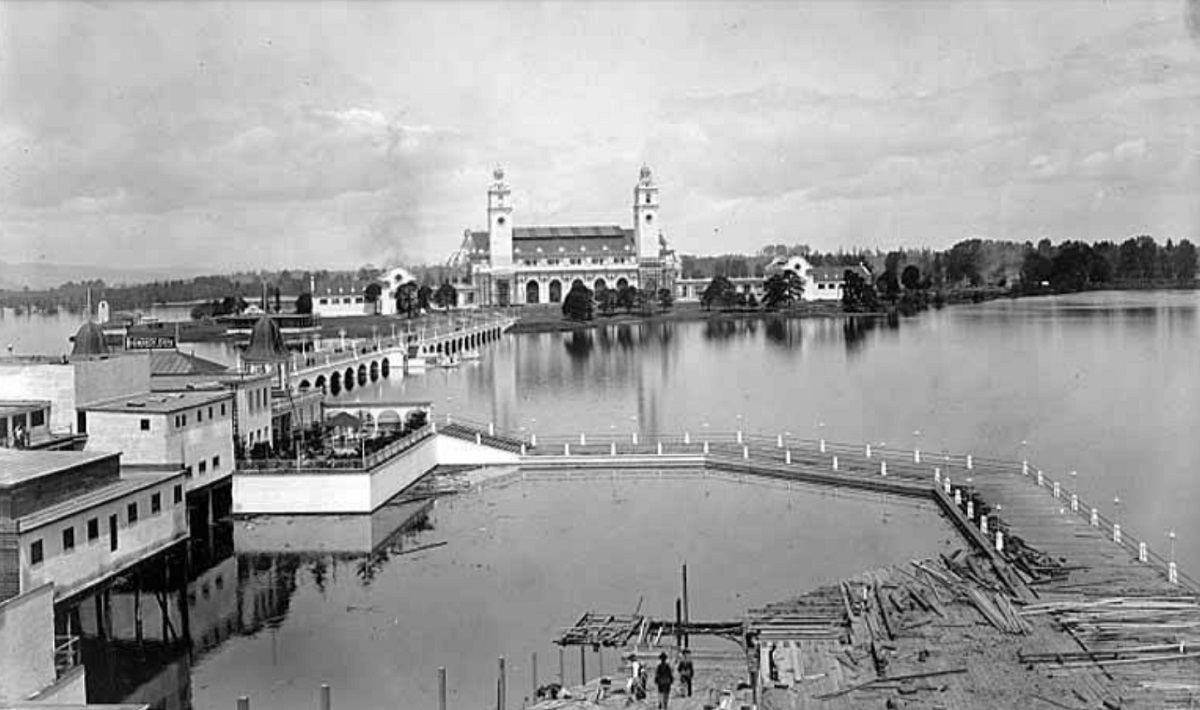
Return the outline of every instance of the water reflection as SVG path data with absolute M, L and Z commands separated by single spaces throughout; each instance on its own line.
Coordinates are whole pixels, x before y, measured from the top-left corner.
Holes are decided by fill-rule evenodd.
M 86 669 L 88 699 L 95 703 L 144 703 L 158 710 L 186 710 L 192 707 L 192 667 L 235 635 L 247 637 L 279 628 L 288 617 L 302 574 L 307 574 L 316 589 L 324 593 L 332 571 L 340 564 L 349 564 L 363 587 L 368 587 L 393 556 L 408 553 L 414 535 L 431 528 L 428 516 L 433 499 L 392 502 L 371 516 L 309 516 L 302 521 L 281 517 L 215 524 L 207 533 L 148 559 L 100 587 L 56 605 L 56 633 L 80 637 L 81 659 Z

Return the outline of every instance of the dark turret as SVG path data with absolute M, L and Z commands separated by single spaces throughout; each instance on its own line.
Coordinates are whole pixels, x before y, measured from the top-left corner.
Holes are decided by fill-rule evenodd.
M 284 339 L 279 328 L 269 316 L 263 315 L 255 324 L 251 333 L 248 348 L 241 358 L 247 363 L 271 363 L 286 362 L 290 357 L 286 347 Z
M 101 327 L 94 322 L 90 320 L 81 326 L 73 338 L 74 342 L 71 357 L 83 357 L 109 354 L 109 349 L 105 339 L 105 335 Z

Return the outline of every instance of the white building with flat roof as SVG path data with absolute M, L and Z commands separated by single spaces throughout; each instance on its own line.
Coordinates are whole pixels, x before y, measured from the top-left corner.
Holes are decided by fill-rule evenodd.
M 88 405 L 85 409 L 89 435 L 86 451 L 121 452 L 125 464 L 158 465 L 179 465 L 186 471 L 188 492 L 230 479 L 235 466 L 233 439 L 233 420 L 235 404 L 233 393 L 224 389 L 211 391 L 175 392 L 156 392 L 116 398 Z M 262 404 L 269 420 L 271 399 L 267 393 Z

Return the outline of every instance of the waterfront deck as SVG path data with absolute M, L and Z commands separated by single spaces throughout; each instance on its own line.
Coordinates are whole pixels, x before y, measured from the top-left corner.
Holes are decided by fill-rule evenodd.
M 836 609 L 832 589 L 813 590 L 789 603 L 822 609 L 828 619 L 806 615 L 779 622 L 769 609 L 748 613 L 745 628 L 759 639 L 746 662 L 758 682 L 763 707 L 850 708 L 894 702 L 906 707 L 989 708 L 999 707 L 1118 708 L 1188 707 L 1200 701 L 1200 589 L 1191 577 L 1029 463 L 942 454 L 933 457 L 912 451 L 734 434 L 636 436 L 519 437 L 475 426 L 477 442 L 499 439 L 521 448 L 521 470 L 542 472 L 634 468 L 713 470 L 801 485 L 848 487 L 932 499 L 959 530 L 971 551 L 958 559 L 932 560 L 864 573 L 837 585 L 843 609 Z M 592 616 L 585 616 L 578 629 L 563 636 L 584 643 L 609 640 Z M 468 437 L 471 426 L 455 420 L 455 436 Z M 630 623 L 615 624 L 623 637 L 629 637 Z

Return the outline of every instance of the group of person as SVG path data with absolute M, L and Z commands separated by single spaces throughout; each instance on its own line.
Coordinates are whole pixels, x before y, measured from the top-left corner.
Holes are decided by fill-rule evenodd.
M 691 697 L 694 674 L 694 667 L 689 650 L 683 649 L 675 669 L 673 670 L 668 660 L 668 655 L 664 652 L 659 654 L 659 662 L 655 669 L 654 681 L 658 692 L 658 702 L 657 707 L 661 710 L 667 710 L 672 688 L 675 684 L 677 672 L 680 689 L 680 694 L 684 697 Z M 645 666 L 637 659 L 636 654 L 628 654 L 627 659 L 631 664 L 631 672 L 627 687 L 628 702 L 635 700 L 643 700 L 647 694 Z

